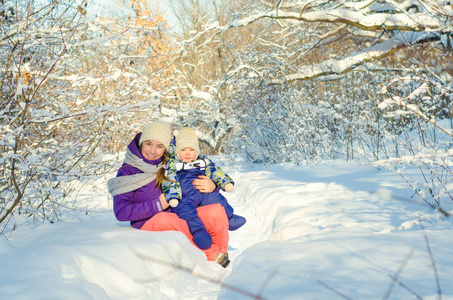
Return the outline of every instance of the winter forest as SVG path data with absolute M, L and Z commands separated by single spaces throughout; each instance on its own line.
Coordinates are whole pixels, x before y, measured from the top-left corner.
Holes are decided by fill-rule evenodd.
M 109 10 L 100 10 L 99 2 L 91 0 L 0 0 L 0 240 L 14 239 L 21 215 L 37 223 L 54 224 L 65 220 L 66 213 L 75 210 L 80 203 L 72 196 L 86 184 L 115 174 L 127 145 L 135 134 L 153 120 L 165 120 L 177 128 L 186 125 L 199 129 L 202 152 L 221 158 L 224 166 L 310 166 L 329 161 L 338 161 L 382 170 L 401 181 L 410 192 L 402 197 L 409 201 L 421 201 L 427 210 L 442 220 L 451 220 L 453 203 L 453 3 L 448 0 L 373 0 L 358 1 L 280 0 L 168 0 L 164 4 L 151 0 L 117 0 Z M 342 297 L 339 292 L 331 292 L 337 299 Z

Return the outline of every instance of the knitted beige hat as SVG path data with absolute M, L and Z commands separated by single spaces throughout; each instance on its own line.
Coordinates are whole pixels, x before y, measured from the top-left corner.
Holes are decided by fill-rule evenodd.
M 175 152 L 176 154 L 180 153 L 178 152 L 183 149 L 188 147 L 194 149 L 199 155 L 200 151 L 199 144 L 197 133 L 194 129 L 187 127 L 185 127 L 180 130 L 174 132 L 176 145 Z
M 162 122 L 155 122 L 146 126 L 143 131 L 140 138 L 139 142 L 139 146 L 145 141 L 150 140 L 154 140 L 159 142 L 163 144 L 168 151 L 170 144 L 170 143 L 172 136 L 170 125 L 166 123 Z

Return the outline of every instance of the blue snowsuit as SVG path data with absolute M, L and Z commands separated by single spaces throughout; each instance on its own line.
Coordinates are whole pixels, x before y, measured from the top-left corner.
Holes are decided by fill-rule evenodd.
M 202 193 L 193 187 L 192 183 L 194 179 L 198 179 L 198 175 L 205 175 L 204 171 L 198 168 L 192 168 L 194 169 L 182 170 L 176 173 L 177 181 L 180 183 L 183 200 L 179 202 L 178 206 L 172 208 L 172 212 L 176 213 L 179 218 L 186 220 L 191 234 L 200 230 L 206 229 L 202 221 L 198 216 L 196 207 L 219 203 L 224 207 L 228 218 L 230 218 L 233 214 L 234 209 L 229 205 L 226 198 L 221 193 Z
M 236 230 L 246 223 L 245 218 L 234 214 L 234 210 L 228 203 L 226 198 L 221 193 L 202 193 L 193 187 L 192 183 L 194 179 L 198 179 L 198 175 L 204 175 L 208 177 L 216 183 L 219 188 L 224 189 L 227 184 L 234 184 L 233 180 L 219 167 L 215 165 L 212 161 L 203 156 L 199 156 L 197 160 L 189 163 L 184 163 L 175 156 L 168 161 L 166 178 L 162 183 L 162 189 L 168 202 L 173 199 L 179 200 L 179 204 L 171 209 L 172 212 L 177 214 L 179 218 L 186 220 L 190 232 L 194 237 L 194 242 L 200 247 L 206 241 L 205 237 L 209 239 L 206 232 L 204 237 L 200 237 L 202 231 L 206 231 L 205 226 L 198 216 L 196 208 L 202 206 L 213 204 L 220 204 L 224 207 L 229 223 L 229 230 Z M 198 232 L 198 237 L 193 234 Z M 205 246 L 209 245 L 209 241 L 206 245 Z

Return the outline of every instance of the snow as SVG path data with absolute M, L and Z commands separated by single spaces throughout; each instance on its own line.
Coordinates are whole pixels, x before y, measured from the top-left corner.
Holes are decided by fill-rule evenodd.
M 176 232 L 147 232 L 134 229 L 124 222 L 118 222 L 113 215 L 111 197 L 107 194 L 106 177 L 86 186 L 71 197 L 77 197 L 78 208 L 63 216 L 66 221 L 52 224 L 35 223 L 22 216 L 14 216 L 17 228 L 0 239 L 0 299 L 249 299 L 257 295 L 267 299 L 441 299 L 453 299 L 453 258 L 451 254 L 453 230 L 451 218 L 442 218 L 434 211 L 411 197 L 413 193 L 398 175 L 371 166 L 339 161 L 324 161 L 311 166 L 275 165 L 223 167 L 236 182 L 235 190 L 226 196 L 238 214 L 247 217 L 247 224 L 236 232 L 230 232 L 229 253 L 232 263 L 225 269 L 213 262 L 207 262 L 203 253 L 191 245 L 182 233 Z M 221 158 L 215 157 L 215 161 L 222 166 Z

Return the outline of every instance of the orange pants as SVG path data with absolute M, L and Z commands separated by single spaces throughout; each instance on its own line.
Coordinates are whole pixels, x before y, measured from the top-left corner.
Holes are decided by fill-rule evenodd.
M 198 215 L 204 224 L 209 234 L 211 235 L 213 243 L 211 247 L 205 250 L 201 250 L 206 254 L 208 260 L 214 260 L 219 253 L 225 253 L 228 247 L 229 235 L 228 231 L 229 225 L 225 210 L 220 204 L 214 204 L 210 205 L 204 206 L 197 208 Z M 160 212 L 147 221 L 141 228 L 141 230 L 154 231 L 179 231 L 185 234 L 194 246 L 193 238 L 190 232 L 186 221 L 181 219 L 174 213 Z

